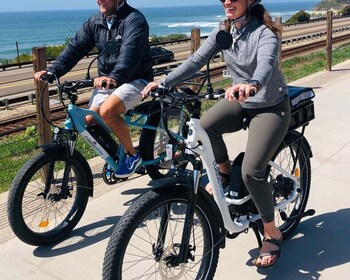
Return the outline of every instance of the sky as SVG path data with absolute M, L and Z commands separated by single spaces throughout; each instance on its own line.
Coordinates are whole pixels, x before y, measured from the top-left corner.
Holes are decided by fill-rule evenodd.
M 51 10 L 61 10 L 84 9 L 93 9 L 97 8 L 96 0 L 59 0 L 55 1 L 39 0 L 15 0 L 14 2 L 2 0 L 0 6 L 0 12 L 3 11 L 9 12 L 10 11 L 28 11 Z M 216 4 L 220 0 L 178 0 L 174 1 L 160 0 L 128 0 L 129 4 L 137 8 L 151 7 L 192 6 L 200 6 L 211 5 Z M 311 0 L 296 0 L 292 1 L 286 0 L 265 0 L 261 3 L 268 2 L 292 2 L 313 1 Z

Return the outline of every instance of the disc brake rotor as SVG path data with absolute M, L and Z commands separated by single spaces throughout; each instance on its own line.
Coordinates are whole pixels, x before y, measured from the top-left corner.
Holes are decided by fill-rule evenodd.
M 164 252 L 159 262 L 159 272 L 161 276 L 161 279 L 167 279 L 176 280 L 181 279 L 181 277 L 185 274 L 186 264 L 172 265 L 172 261 L 174 261 L 177 256 L 178 252 L 180 248 L 174 245 L 169 247 L 164 251 Z

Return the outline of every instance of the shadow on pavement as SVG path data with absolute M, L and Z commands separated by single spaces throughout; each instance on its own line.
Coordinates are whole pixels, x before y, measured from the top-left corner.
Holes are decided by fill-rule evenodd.
M 74 251 L 80 250 L 84 248 L 99 242 L 110 237 L 115 226 L 118 222 L 120 218 L 118 215 L 114 217 L 108 217 L 101 221 L 96 222 L 79 228 L 74 229 L 64 240 L 58 243 L 51 246 L 43 247 L 38 247 L 34 250 L 33 255 L 37 257 L 45 258 L 49 258 L 70 253 Z
M 290 239 L 285 240 L 282 245 L 282 250 L 280 260 L 271 269 L 258 269 L 258 273 L 266 277 L 263 279 L 282 279 L 286 280 L 305 279 L 319 279 L 325 269 L 342 265 L 346 263 L 350 262 L 350 252 L 349 248 L 350 242 L 349 238 L 350 234 L 350 209 L 342 209 L 335 212 L 319 215 L 301 222 L 296 231 L 295 235 Z M 257 248 L 248 252 L 254 259 L 258 253 Z M 250 265 L 250 260 L 247 264 Z
M 131 188 L 133 189 L 129 189 L 123 192 L 120 193 L 123 195 L 137 195 L 136 197 L 130 200 L 129 200 L 122 205 L 127 206 L 131 206 L 138 198 L 141 195 L 152 189 L 153 188 Z

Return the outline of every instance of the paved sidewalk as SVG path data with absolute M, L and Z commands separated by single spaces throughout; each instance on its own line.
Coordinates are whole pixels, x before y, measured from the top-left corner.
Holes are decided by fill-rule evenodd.
M 313 87 L 316 93 L 315 102 L 316 118 L 306 130 L 306 136 L 312 147 L 314 156 L 312 160 L 312 185 L 308 207 L 316 210 L 315 216 L 303 219 L 292 238 L 283 242 L 281 258 L 273 268 L 265 270 L 256 268 L 249 263 L 257 255 L 257 245 L 252 231 L 233 240 L 227 240 L 227 247 L 220 251 L 220 258 L 215 279 L 238 279 L 242 280 L 271 279 L 293 280 L 298 279 L 350 279 L 350 199 L 350 109 L 350 60 L 339 65 L 331 72 L 321 72 L 292 83 L 292 85 Z M 6 235 L 0 236 L 0 278 L 4 280 L 15 279 L 73 279 L 101 279 L 102 263 L 106 246 L 114 225 L 139 193 L 145 189 L 149 180 L 148 176 L 138 176 L 112 187 L 104 185 L 100 177 L 101 162 L 96 158 L 93 163 L 96 176 L 97 197 L 90 200 L 86 212 L 74 231 L 63 241 L 55 246 L 40 248 L 27 245 L 12 236 L 8 229 Z M 230 135 L 226 138 L 232 159 L 244 147 L 247 133 L 243 132 L 235 135 Z M 4 204 L 7 198 L 3 195 L 0 199 L 0 222 L 6 217 Z M 7 229 L 0 229 L 1 235 Z

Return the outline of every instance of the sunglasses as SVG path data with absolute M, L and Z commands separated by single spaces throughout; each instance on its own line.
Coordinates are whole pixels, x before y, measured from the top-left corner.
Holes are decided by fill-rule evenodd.
M 230 0 L 231 4 L 232 3 L 238 2 L 238 0 Z M 224 3 L 226 0 L 220 0 L 220 2 Z

